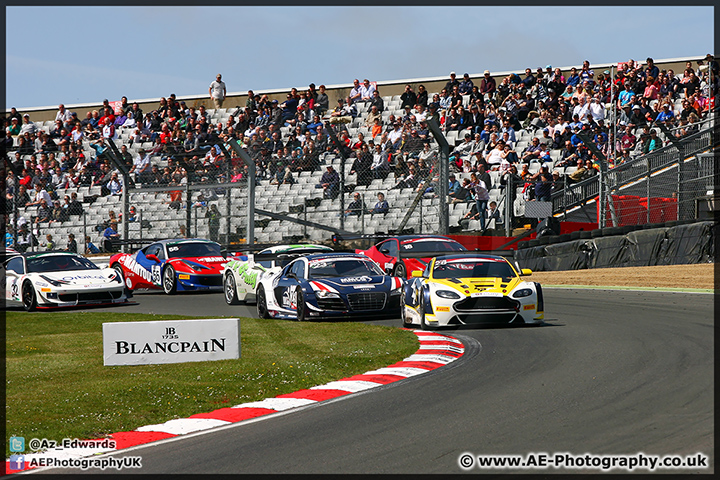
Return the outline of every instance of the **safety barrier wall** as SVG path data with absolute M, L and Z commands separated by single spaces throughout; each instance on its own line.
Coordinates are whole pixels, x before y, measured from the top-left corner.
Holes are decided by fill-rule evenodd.
M 575 240 L 552 244 L 534 246 L 518 249 L 515 257 L 523 268 L 529 268 L 535 271 L 552 271 L 620 267 L 712 263 L 715 259 L 715 240 L 718 224 L 711 221 L 706 221 L 665 227 L 638 229 L 625 234 L 605 236 Z

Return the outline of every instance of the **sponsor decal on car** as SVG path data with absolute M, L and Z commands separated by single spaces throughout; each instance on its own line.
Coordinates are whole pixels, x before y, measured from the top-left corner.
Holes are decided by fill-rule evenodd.
M 367 276 L 360 276 L 358 277 L 351 277 L 341 278 L 340 281 L 342 283 L 368 283 L 372 281 L 372 278 Z
M 212 263 L 221 262 L 225 261 L 225 257 L 219 256 L 221 257 L 205 257 L 197 258 L 198 263 L 199 262 Z
M 155 283 L 152 278 L 152 274 L 135 261 L 133 257 L 130 256 L 120 257 L 119 261 L 122 265 L 135 274 L 141 277 L 148 282 Z
M 437 306 L 436 309 L 437 311 L 444 312 L 448 312 L 450 311 L 450 307 L 446 306 Z
M 528 304 L 523 307 L 524 310 L 530 310 L 535 309 L 535 304 Z
M 231 261 L 227 266 L 233 271 L 248 285 L 254 289 L 256 287 L 258 276 L 258 272 L 250 270 L 249 263 L 245 262 L 235 262 Z
M 472 298 L 483 297 L 503 297 L 503 294 L 499 292 L 478 292 L 474 293 L 469 294 Z
M 100 275 L 77 275 L 73 276 L 66 276 L 62 277 L 62 280 L 65 281 L 84 280 L 93 279 L 105 280 L 105 277 Z

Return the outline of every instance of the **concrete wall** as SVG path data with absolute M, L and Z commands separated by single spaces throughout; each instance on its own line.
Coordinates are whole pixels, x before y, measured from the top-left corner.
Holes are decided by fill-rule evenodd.
M 382 81 L 377 81 L 379 91 L 381 96 L 391 96 L 403 94 L 405 84 L 410 83 L 416 93 L 418 85 L 423 84 L 429 93 L 438 93 L 449 79 L 449 72 L 446 76 Z M 697 71 L 697 60 L 705 60 L 703 56 L 669 59 L 654 59 L 660 69 L 673 69 L 676 75 L 682 76 L 687 61 L 692 61 Z M 54 120 L 57 110 L 57 105 L 38 107 L 22 109 L 19 113 L 29 113 L 31 121 L 43 121 Z M 352 86 L 352 78 L 348 84 L 326 85 L 330 108 L 334 108 L 339 98 L 346 98 Z M 198 107 L 202 105 L 209 109 L 214 107 L 206 92 L 196 96 L 186 96 L 176 97 L 180 101 L 185 101 L 188 107 Z M 65 103 L 60 99 L 58 103 L 63 103 L 71 111 L 76 112 L 80 121 L 86 117 L 87 112 L 101 107 L 102 102 L 90 104 L 73 104 Z M 242 92 L 229 92 L 223 107 L 229 109 L 233 109 L 238 106 L 244 107 L 247 99 L 247 91 Z M 147 113 L 159 107 L 160 97 L 153 99 L 137 99 L 132 97 L 131 92 L 127 92 L 128 103 L 138 102 L 143 112 Z M 285 99 L 292 86 L 285 89 L 276 89 L 266 90 L 252 89 L 257 96 L 267 94 L 270 99 L 276 99 L 281 102 Z M 513 71 L 490 72 L 499 85 L 502 78 L 512 73 L 517 73 L 523 76 L 525 68 L 531 68 L 535 72 L 538 67 L 544 68 L 545 64 L 540 65 L 528 65 Z M 478 85 L 483 77 L 484 68 L 478 72 L 474 73 L 467 71 L 474 83 Z M 606 69 L 610 69 L 611 64 L 590 64 L 596 75 Z M 565 77 L 569 75 L 570 68 L 574 66 L 580 70 L 582 62 L 578 64 L 560 67 Z M 456 69 L 457 79 L 461 81 L 465 71 Z M 299 92 L 307 90 L 307 85 L 295 85 Z M 316 85 L 320 85 L 323 81 L 315 81 Z M 634 59 L 644 63 L 644 59 Z M 110 101 L 120 101 L 119 97 Z

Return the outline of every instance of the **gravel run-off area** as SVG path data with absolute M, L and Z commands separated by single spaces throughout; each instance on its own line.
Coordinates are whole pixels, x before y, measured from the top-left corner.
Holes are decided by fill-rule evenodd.
M 703 264 L 632 267 L 594 269 L 547 272 L 534 272 L 531 277 L 526 277 L 545 285 L 577 285 L 600 286 L 639 287 L 668 288 L 715 289 L 714 263 Z

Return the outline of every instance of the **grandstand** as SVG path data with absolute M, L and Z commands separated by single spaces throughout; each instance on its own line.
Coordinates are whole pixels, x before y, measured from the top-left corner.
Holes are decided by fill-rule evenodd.
M 294 172 L 294 183 L 274 185 L 268 172 L 273 167 L 257 154 L 252 154 L 251 138 L 244 138 L 242 147 L 253 155 L 258 171 L 254 200 L 255 208 L 283 216 L 279 218 L 255 216 L 254 241 L 259 243 L 307 240 L 316 242 L 328 240 L 332 231 L 372 234 L 397 231 L 400 226 L 416 233 L 437 233 L 443 209 L 436 189 L 404 185 L 392 171 L 383 178 L 372 178 L 366 185 L 352 169 L 355 158 L 345 159 L 331 141 L 328 148 L 317 155 L 315 169 Z M 138 215 L 127 223 L 127 240 L 186 236 L 212 238 L 227 244 L 245 241 L 248 199 L 247 174 L 237 175 L 236 166 L 242 171 L 242 160 L 229 145 L 233 137 L 214 138 L 187 156 L 162 146 L 162 132 L 154 125 L 148 138 L 134 138 L 134 128 L 117 126 L 114 147 L 101 153 L 86 134 L 79 144 L 87 163 L 96 164 L 115 155 L 123 145 L 132 160 L 143 150 L 150 152 L 150 163 L 160 171 L 171 170 L 164 182 L 160 173 L 155 181 L 140 182 L 127 189 L 127 204 L 136 207 Z M 663 178 L 664 198 L 682 189 L 659 173 L 714 149 L 715 137 L 706 135 L 690 149 L 681 149 L 675 144 L 713 127 L 714 105 L 708 92 L 714 79 L 706 68 L 692 97 L 686 97 L 684 88 L 647 102 L 651 117 L 656 117 L 665 102 L 675 114 L 675 120 L 657 125 L 651 121 L 658 138 L 652 152 L 633 150 L 633 156 L 622 164 L 620 151 L 600 145 L 600 157 L 592 157 L 598 172 L 605 171 L 605 194 L 611 199 L 631 182 Z M 7 201 L 8 225 L 14 226 L 20 218 L 34 226 L 39 243 L 49 233 L 62 248 L 69 233 L 74 233 L 82 250 L 87 236 L 97 245 L 103 244 L 100 226 L 110 217 L 110 211 L 122 212 L 122 196 L 109 194 L 103 181 L 94 185 L 65 183 L 53 189 L 50 178 L 30 171 L 24 176 L 28 186 L 43 180 L 45 188 L 59 201 L 76 192 L 85 212 L 63 221 L 35 223 L 39 207 L 19 205 L 15 216 L 15 202 Z M 461 104 L 468 111 L 473 103 L 486 106 L 486 120 L 494 118 L 498 133 L 502 134 L 502 120 L 508 118 L 516 125 L 513 149 L 519 157 L 546 128 L 553 129 L 555 111 L 542 110 L 537 101 L 548 101 L 548 82 L 537 81 L 524 91 L 533 100 L 537 121 L 526 110 L 522 122 L 505 101 L 507 95 L 471 95 L 462 95 Z M 560 164 L 563 153 L 560 144 L 548 145 L 547 156 L 529 160 L 529 175 L 536 175 L 543 164 L 552 172 L 557 171 L 567 187 L 553 193 L 553 214 L 566 218 L 588 208 L 596 208 L 593 214 L 582 214 L 596 222 L 600 175 L 589 176 L 571 185 L 571 176 L 578 166 Z M 501 227 L 504 234 L 510 237 L 513 227 L 523 223 L 528 190 L 532 191 L 537 180 L 526 177 L 513 185 L 514 194 L 510 196 L 502 178 L 504 167 L 489 170 L 488 196 L 508 218 Z M 402 122 L 406 113 L 399 90 L 407 83 L 428 85 L 429 101 L 443 90 L 446 79 L 426 79 L 415 81 L 377 83 L 384 106 L 381 116 L 382 132 L 391 131 L 390 116 L 400 121 L 405 132 L 421 127 L 420 122 Z M 324 123 L 338 135 L 346 131 L 349 145 L 356 144 L 361 136 L 376 143 L 381 143 L 381 134 L 374 136 L 366 123 L 370 109 L 368 103 L 356 103 L 357 115 L 347 123 Z M 617 72 L 599 82 L 598 74 L 610 65 L 593 66 L 597 88 L 587 91 L 589 97 L 597 95 L 603 105 L 604 133 L 613 133 L 620 120 L 611 113 L 619 95 L 608 90 Z M 16 171 L 16 179 L 7 179 L 7 194 L 14 195 L 33 153 L 39 158 L 43 147 L 36 142 L 34 151 L 22 149 L 22 135 L 14 135 L 6 163 Z M 450 128 L 450 109 L 440 109 L 440 124 L 454 158 L 470 160 L 475 172 L 475 163 L 486 163 L 486 157 L 453 152 L 467 134 L 475 135 L 483 128 Z M 235 95 L 238 107 L 205 110 L 210 133 L 217 125 L 239 127 L 238 114 L 257 115 L 258 110 L 247 106 L 247 96 Z M 326 198 L 320 185 L 328 164 L 343 174 L 343 192 L 336 198 Z M 650 156 L 658 157 L 664 152 L 671 159 L 629 180 L 607 174 L 615 168 L 632 171 L 631 165 L 648 165 Z M 476 201 L 470 200 L 448 204 L 448 225 L 455 227 Z M 359 192 L 368 210 L 359 215 L 343 215 L 355 192 Z M 505 71 L 495 75 L 496 82 L 519 86 L 508 89 L 510 95 L 524 83 L 521 77 Z M 698 114 L 697 122 L 680 124 L 685 99 L 691 99 Z M 399 145 L 382 145 L 390 150 L 391 170 L 395 170 L 399 159 L 413 157 Z M 388 213 L 369 213 L 381 191 L 390 205 Z M 38 132 L 54 135 L 55 120 L 37 121 Z M 344 98 L 349 92 L 348 85 L 329 88 L 329 97 Z M 258 92 L 257 100 L 268 107 L 279 92 Z M 295 127 L 281 123 L 277 129 L 283 142 L 287 142 Z M 204 161 L 205 153 L 216 145 L 225 159 Z M 432 168 L 440 158 L 437 143 L 428 132 L 428 140 L 436 154 L 428 158 Z M 707 172 L 707 178 L 688 201 L 694 201 L 706 184 L 713 185 L 714 172 Z M 678 59 L 657 63 L 661 67 L 691 63 L 698 59 Z M 480 220 L 470 220 L 464 232 L 482 233 Z M 155 102 L 143 102 L 147 117 L 163 106 Z M 37 109 L 32 116 L 52 118 L 54 111 Z M 453 170 L 459 182 L 472 174 L 459 168 Z M 213 203 L 219 209 L 219 222 L 207 213 Z M 284 161 L 283 167 L 292 162 L 279 155 L 270 155 L 269 162 Z M 187 105 L 211 104 L 210 99 L 198 97 Z M 403 226 L 403 218 L 419 196 L 416 208 Z M 597 120 L 590 115 L 585 123 L 593 130 Z M 177 128 L 181 142 L 186 138 L 185 128 Z M 478 86 L 483 75 L 471 76 Z M 487 228 L 500 227 L 491 219 Z M 639 125 L 636 144 L 641 141 Z M 569 76 L 569 67 L 560 71 Z M 15 152 L 23 151 L 16 162 Z M 438 172 L 435 167 L 428 179 Z

